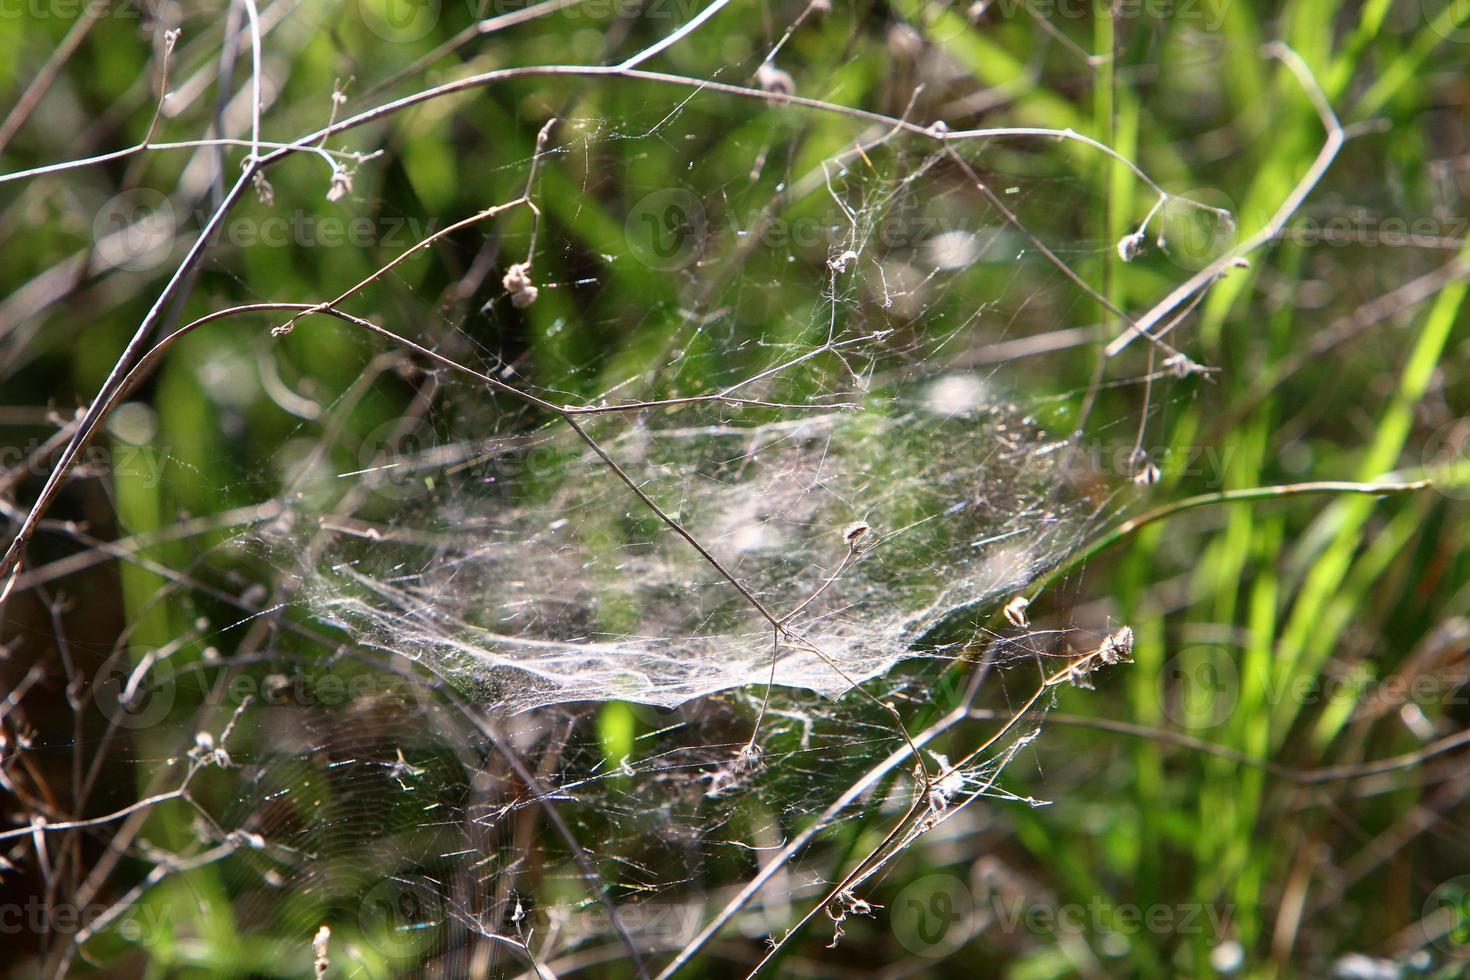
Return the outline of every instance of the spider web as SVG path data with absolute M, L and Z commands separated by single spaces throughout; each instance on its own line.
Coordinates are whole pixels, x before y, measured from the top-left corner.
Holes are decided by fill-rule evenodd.
M 1085 376 L 1059 383 L 1037 356 L 1089 300 L 1058 274 L 1054 259 L 1105 254 L 1115 244 L 1070 239 L 1042 254 L 1025 225 L 1068 226 L 1068 215 L 1093 204 L 1050 149 L 1008 155 L 995 171 L 981 142 L 940 151 L 922 134 L 730 96 L 627 82 L 638 98 L 613 113 L 560 118 L 547 145 L 498 170 L 492 208 L 523 187 L 536 212 L 465 225 L 337 304 L 341 312 L 383 324 L 441 360 L 325 317 L 305 317 L 292 330 L 331 333 L 369 365 L 259 463 L 250 485 L 280 485 L 245 522 L 169 578 L 166 595 L 192 610 L 191 592 L 238 594 L 249 615 L 221 626 L 205 617 L 173 646 L 115 672 L 111 720 L 138 769 L 189 791 L 156 807 L 188 817 L 195 839 L 132 848 L 150 868 L 95 926 L 108 942 L 131 942 L 126 922 L 201 923 L 199 909 L 229 904 L 235 936 L 214 946 L 258 971 L 309 972 L 317 936 L 331 961 L 371 974 L 510 975 L 685 950 L 712 922 L 772 935 L 836 884 L 830 845 L 844 823 L 878 815 L 894 821 L 928 788 L 929 825 L 979 796 L 1009 797 L 999 776 L 1035 732 L 1028 719 L 931 787 L 911 769 L 950 770 L 926 745 L 946 729 L 933 707 L 962 701 L 953 665 L 1027 663 L 1067 650 L 1054 634 L 995 628 L 999 607 L 1074 552 L 1119 505 L 1134 473 L 1096 470 L 1070 440 Z M 208 269 L 254 301 L 250 278 L 231 258 L 211 257 Z M 422 266 L 441 260 L 462 280 L 440 291 Z M 265 334 L 250 342 L 262 364 L 284 343 Z M 263 386 L 286 408 L 295 378 Z M 978 171 L 1004 196 L 1005 210 L 974 179 Z M 159 756 L 159 732 L 187 748 Z
M 1051 407 L 986 353 L 1022 329 L 1038 283 L 1056 291 L 1055 272 L 932 150 L 862 128 L 848 142 L 872 145 L 820 159 L 786 181 L 702 173 L 708 147 L 677 161 L 678 193 L 623 173 L 625 250 L 597 255 L 599 274 L 579 277 L 581 242 L 551 218 L 529 258 L 544 299 L 571 302 L 596 341 L 578 361 L 514 365 L 471 346 L 476 369 L 554 404 L 602 410 L 577 417 L 590 442 L 559 419 L 440 369 L 418 380 L 433 390 L 416 417 L 363 442 L 348 469 L 321 467 L 294 485 L 279 518 L 249 546 L 300 587 L 292 604 L 307 620 L 345 633 L 357 655 L 419 667 L 427 696 L 387 698 L 394 720 L 316 719 L 279 754 L 264 754 L 237 811 L 276 859 L 274 892 L 314 896 L 291 935 L 337 920 L 363 957 L 457 973 L 488 955 L 510 973 L 581 954 L 657 956 L 689 942 L 718 907 L 711 869 L 750 864 L 790 841 L 790 818 L 822 813 L 907 737 L 856 685 L 877 684 L 878 699 L 922 706 L 949 663 L 978 655 L 998 606 L 1070 553 L 1111 509 L 1127 477 L 1086 472 L 1041 418 Z M 704 96 L 658 109 L 659 124 L 637 136 L 574 120 L 543 161 L 542 195 L 572 172 L 584 195 L 607 147 L 641 139 L 678 153 L 706 124 Z M 996 779 L 1030 733 L 1027 727 L 951 778 L 944 797 L 1005 796 Z M 625 310 L 606 280 L 652 268 L 667 284 L 665 301 L 642 313 Z M 790 894 L 769 901 L 819 900 L 829 872 L 802 854 L 781 876 Z M 1021 632 L 986 653 L 993 662 L 1036 658 L 1052 641 Z M 298 811 L 326 780 L 334 803 L 302 826 L 276 816 L 286 800 Z M 895 817 L 916 792 L 908 776 L 882 785 Z M 459 720 L 452 733 L 414 721 L 424 702 Z M 492 321 L 517 315 L 496 284 L 480 313 Z M 616 751 L 607 733 L 622 711 L 637 734 Z M 773 146 L 750 146 L 750 170 L 772 167 Z M 752 930 L 776 913 L 764 902 L 741 915 Z M 761 748 L 754 766 L 738 753 L 749 739 Z M 643 342 L 632 357 L 618 343 L 631 335 Z
M 935 160 L 890 142 L 813 167 L 806 196 L 786 195 L 798 218 L 777 214 L 752 232 L 740 215 L 765 213 L 766 188 L 744 175 L 702 200 L 685 188 L 652 190 L 624 215 L 630 248 L 607 259 L 609 277 L 633 262 L 660 265 L 674 276 L 672 300 L 640 330 L 664 339 L 653 369 L 622 376 L 615 357 L 583 362 L 575 373 L 607 388 L 579 401 L 530 374 L 533 395 L 608 411 L 584 417 L 594 447 L 556 420 L 539 424 L 478 389 L 441 378 L 436 402 L 413 426 L 395 431 L 360 474 L 370 492 L 359 514 L 334 513 L 304 590 L 313 613 L 375 648 L 419 660 L 468 687 L 487 709 L 518 711 L 566 701 L 622 700 L 671 707 L 697 697 L 770 679 L 773 615 L 797 638 L 776 646 L 774 683 L 834 696 L 933 645 L 920 641 L 1021 588 L 1075 546 L 1101 502 L 1081 500 L 1064 468 L 1066 443 L 1044 429 L 1000 371 L 973 366 L 987 317 L 981 283 L 1027 257 L 983 205 L 957 216 L 957 194 L 931 173 Z M 548 172 L 567 160 L 593 170 L 601 141 L 591 134 L 562 145 L 547 161 Z M 597 277 L 571 285 L 585 319 L 603 324 Z M 674 148 L 701 123 L 684 128 L 686 102 L 649 137 Z M 694 154 L 677 169 L 696 187 L 711 184 Z M 560 268 L 573 263 L 570 244 L 544 246 Z M 666 510 L 688 537 L 651 513 L 640 492 Z M 603 454 L 625 470 L 637 491 L 615 476 Z M 287 536 L 284 554 L 301 554 L 301 543 Z

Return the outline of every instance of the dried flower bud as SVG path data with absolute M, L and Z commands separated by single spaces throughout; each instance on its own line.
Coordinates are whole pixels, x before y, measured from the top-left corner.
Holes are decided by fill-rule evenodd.
M 788 73 L 767 62 L 761 64 L 756 74 L 756 82 L 759 88 L 768 93 L 777 96 L 788 96 L 793 94 L 795 90 L 794 78 Z M 782 100 L 773 98 L 773 102 Z
M 922 52 L 924 44 L 923 39 L 913 27 L 904 23 L 896 23 L 890 26 L 887 35 L 887 45 L 890 55 L 897 60 L 913 60 Z
M 763 750 L 752 740 L 742 747 L 734 762 L 734 771 L 739 774 L 754 772 L 759 770 L 763 763 Z
M 263 172 L 257 171 L 253 178 L 253 186 L 259 201 L 264 205 L 271 208 L 274 204 L 274 191 L 272 186 L 265 177 Z
M 1148 454 L 1140 448 L 1135 448 L 1130 456 L 1129 463 L 1132 481 L 1136 484 L 1142 486 L 1149 486 L 1157 483 L 1161 476 L 1160 470 L 1149 458 Z
M 1134 635 L 1131 627 L 1125 625 L 1107 636 L 1098 649 L 1098 660 L 1105 665 L 1113 665 L 1125 662 L 1131 662 L 1131 657 L 1134 641 Z
M 352 176 L 341 164 L 334 164 L 333 172 L 327 198 L 328 202 L 336 202 L 352 191 Z
M 1141 251 L 1145 238 L 1145 233 L 1142 229 L 1123 237 L 1117 244 L 1117 252 L 1122 261 L 1131 262 Z
M 314 965 L 315 972 L 318 977 L 325 976 L 330 966 L 328 952 L 331 933 L 329 926 L 322 925 L 313 939 Z
M 530 276 L 530 262 L 514 263 L 503 277 L 502 285 L 510 295 L 512 303 L 516 308 L 526 308 L 536 301 L 540 291 L 533 283 Z
M 1003 613 L 1006 619 L 1017 628 L 1028 628 L 1030 623 L 1027 611 L 1030 601 L 1025 595 L 1016 595 L 1003 607 Z
M 1176 377 L 1182 379 L 1197 373 L 1205 373 L 1206 369 L 1184 354 L 1179 353 L 1170 356 L 1163 363 L 1163 367 Z

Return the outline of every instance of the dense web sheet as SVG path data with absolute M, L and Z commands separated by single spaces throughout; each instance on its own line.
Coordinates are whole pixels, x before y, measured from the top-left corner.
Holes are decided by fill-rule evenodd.
M 676 284 L 665 327 L 640 326 L 667 344 L 653 371 L 624 378 L 603 396 L 560 403 L 608 410 L 581 416 L 590 444 L 560 420 L 531 425 L 508 399 L 448 382 L 420 422 L 394 431 L 356 476 L 370 489 L 363 506 L 383 517 L 358 523 L 342 512 L 296 524 L 331 537 L 307 576 L 306 599 L 313 613 L 373 647 L 424 662 L 466 686 L 489 708 L 520 710 L 571 700 L 626 700 L 671 707 L 704 694 L 769 681 L 774 651 L 775 683 L 835 696 L 918 652 L 944 653 L 947 645 L 922 642 L 1016 592 L 1078 544 L 1098 507 L 1079 505 L 1064 440 L 1044 431 L 1002 371 L 972 363 L 989 321 L 980 284 L 1013 279 L 1007 266 L 1037 264 L 997 213 L 926 157 L 890 139 L 810 166 L 804 197 L 792 191 L 772 210 L 768 188 L 746 175 L 702 199 L 683 187 L 636 196 L 621 218 L 630 238 L 624 253 L 606 256 L 612 272 L 651 264 Z M 547 154 L 540 186 L 557 184 L 562 166 L 593 168 L 612 137 L 585 134 Z M 696 127 L 686 98 L 644 139 L 672 143 Z M 570 287 L 597 323 L 597 276 Z M 695 187 L 710 182 L 692 159 L 683 178 Z M 764 216 L 765 227 L 749 228 L 742 207 Z M 607 376 L 596 354 L 580 373 Z M 568 250 L 543 233 L 543 250 Z M 660 519 L 649 499 L 683 529 Z M 647 501 L 614 472 L 620 467 Z
M 1063 454 L 1009 403 L 986 402 L 983 381 L 966 373 L 940 376 L 905 391 L 864 392 L 861 407 L 751 425 L 687 408 L 647 425 L 614 419 L 598 442 L 768 609 L 780 614 L 793 635 L 777 654 L 775 683 L 835 695 L 909 657 L 936 627 L 1022 588 L 1077 540 L 1079 528 L 1056 498 L 1055 461 Z M 375 646 L 430 663 L 473 686 L 492 706 L 518 710 L 566 700 L 622 699 L 671 707 L 695 697 L 768 679 L 773 627 L 693 546 L 645 512 L 642 502 L 569 433 L 538 430 L 514 445 L 493 447 L 497 461 L 515 454 L 546 460 L 528 503 L 484 490 L 456 489 L 426 507 L 409 505 L 390 529 L 361 538 L 349 532 L 327 553 L 312 608 Z M 423 480 L 423 461 L 397 460 Z

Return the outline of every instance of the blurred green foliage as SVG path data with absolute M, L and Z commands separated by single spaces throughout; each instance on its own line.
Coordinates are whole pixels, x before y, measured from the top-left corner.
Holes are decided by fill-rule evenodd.
M 1044 809 L 997 802 L 939 843 L 912 847 L 867 897 L 895 916 L 935 874 L 971 882 L 977 917 L 1013 894 L 1050 908 L 1103 909 L 1084 929 L 985 927 L 932 964 L 878 918 L 853 918 L 835 950 L 826 924 L 798 935 L 776 969 L 835 977 L 886 963 L 894 976 L 1328 976 L 1337 957 L 1364 952 L 1435 977 L 1462 975 L 1465 949 L 1414 938 L 1428 896 L 1470 868 L 1463 750 L 1359 779 L 1321 772 L 1414 752 L 1467 726 L 1464 622 L 1470 602 L 1465 446 L 1443 436 L 1470 411 L 1464 279 L 1446 282 L 1371 325 L 1353 325 L 1368 303 L 1464 254 L 1470 167 L 1469 9 L 1462 3 L 1213 0 L 1159 5 L 996 3 L 984 11 L 904 0 L 842 5 L 802 21 L 777 58 L 801 95 L 956 128 L 1022 126 L 1077 130 L 1135 161 L 1167 190 L 1231 207 L 1239 241 L 1261 228 L 1318 155 L 1326 137 L 1302 83 L 1259 48 L 1277 38 L 1301 53 L 1351 137 L 1286 234 L 1218 284 L 1169 340 L 1216 372 L 1162 386 L 1143 430 L 1163 472 L 1140 502 L 1312 479 L 1435 478 L 1438 491 L 1390 500 L 1309 498 L 1203 510 L 1150 526 L 1050 590 L 1030 613 L 1042 627 L 1134 628 L 1134 665 L 1057 696 L 1057 716 L 1005 775 L 1009 792 L 1056 801 Z M 625 78 L 522 78 L 427 102 L 328 143 L 381 156 L 355 164 L 350 193 L 330 203 L 328 165 L 304 152 L 269 171 L 273 202 L 247 195 L 204 260 L 170 325 L 240 302 L 315 302 L 338 294 L 432 232 L 522 192 L 539 125 L 555 114 L 566 146 L 539 178 L 538 302 L 523 311 L 506 302 L 500 276 L 528 247 L 533 221 L 524 210 L 467 231 L 404 263 L 346 304 L 445 354 L 564 399 L 594 397 L 633 380 L 644 398 L 699 394 L 824 328 L 828 237 L 741 246 L 762 215 L 827 227 L 834 213 L 824 187 L 788 190 L 874 130 L 849 118 Z M 161 481 L 120 473 L 69 488 L 55 512 L 103 540 L 141 534 L 296 491 L 334 496 L 332 480 L 296 480 L 322 444 L 324 474 L 355 472 L 369 434 L 413 412 L 423 389 L 378 340 L 321 319 L 274 340 L 272 314 L 227 321 L 185 338 L 131 398 L 151 409 L 152 433 L 104 436 L 113 453 L 148 442 L 166 459 Z M 239 166 L 240 148 L 161 149 L 0 187 L 0 379 L 7 446 L 49 437 L 61 416 L 88 402 Z M 696 10 L 671 3 L 620 19 L 574 8 L 437 52 L 481 18 L 506 11 L 452 1 L 394 35 L 380 11 L 349 2 L 266 8 L 267 138 L 286 142 L 325 124 L 340 83 L 347 114 L 461 75 L 509 66 L 614 61 L 665 35 Z M 149 134 L 160 76 L 162 16 L 182 26 L 155 142 L 247 133 L 249 45 L 233 57 L 230 92 L 217 88 L 225 3 L 139 9 L 120 2 L 88 29 L 0 160 L 4 173 L 133 145 Z M 1123 325 L 1016 237 L 952 167 L 939 160 L 905 200 L 930 218 L 984 214 L 996 249 L 904 317 L 950 317 L 961 349 L 1089 327 L 1100 342 L 998 367 L 994 377 L 1057 433 L 1085 421 L 1087 443 L 1125 454 L 1139 427 L 1139 384 L 1108 384 L 1082 419 L 1099 346 Z M 1203 264 L 1220 229 L 1163 224 L 1168 241 L 1125 264 L 1115 247 L 1154 202 L 1125 166 L 1075 142 L 994 139 L 964 152 L 1027 228 L 1116 306 L 1137 312 Z M 135 944 L 108 933 L 91 947 L 100 968 L 168 975 L 283 975 L 310 970 L 308 950 L 255 949 L 238 934 L 225 881 L 203 874 L 152 889 L 139 908 L 166 907 L 170 926 Z M 102 652 L 125 630 L 137 649 L 167 645 L 197 616 L 229 618 L 207 594 L 156 596 L 165 578 L 143 563 L 88 570 L 65 585 L 87 608 L 72 643 Z M 650 67 L 744 85 L 806 4 L 736 2 Z M 717 260 L 667 271 L 630 259 L 628 215 L 642 198 L 675 186 L 704 202 Z M 178 223 L 160 260 L 107 268 L 92 251 L 111 197 L 138 187 L 165 190 Z M 0 105 L 15 106 L 79 21 L 50 7 L 0 28 Z M 929 161 L 922 138 L 903 135 L 835 178 L 878 215 L 906 174 Z M 144 548 L 145 559 L 239 590 L 260 570 L 247 555 L 210 553 L 224 533 Z M 615 768 L 655 726 L 616 701 L 594 723 L 604 763 Z M 279 248 L 255 241 L 269 218 L 291 214 L 313 235 L 363 217 L 372 235 L 360 248 L 293 236 Z M 881 840 L 890 816 L 876 808 L 834 831 L 831 853 L 856 859 Z M 1190 927 L 1118 924 L 1123 909 L 1194 911 Z M 1110 379 L 1136 379 L 1160 366 L 1141 342 L 1112 364 Z M 913 718 L 938 717 L 964 691 L 946 673 Z M 692 973 L 736 973 L 760 945 L 699 960 Z M 53 746 L 74 740 L 60 701 L 36 720 Z M 1020 671 L 991 693 L 996 711 L 1025 698 L 1033 681 Z M 1384 702 L 1385 681 L 1422 678 L 1430 695 Z M 7 637 L 46 630 L 30 606 L 7 614 Z M 280 391 L 341 413 L 342 438 Z M 144 765 L 107 789 L 111 800 L 152 786 Z M 33 567 L 76 550 L 46 535 L 31 548 Z M 990 729 L 978 720 L 943 750 L 958 754 Z M 711 861 L 711 890 L 749 873 Z M 6 500 L 23 511 L 39 485 L 39 472 Z M 139 737 L 132 758 L 162 757 L 171 747 Z M 544 421 L 506 404 L 513 432 Z M 364 953 L 363 970 L 381 975 L 399 968 Z M 653 531 L 607 526 L 610 541 Z

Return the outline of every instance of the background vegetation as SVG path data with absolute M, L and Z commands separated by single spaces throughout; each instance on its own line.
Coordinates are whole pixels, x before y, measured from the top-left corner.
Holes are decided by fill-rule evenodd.
M 1084 425 L 1084 458 L 1124 489 L 1089 534 L 1127 515 L 1204 494 L 1315 481 L 1435 481 L 1435 489 L 1389 497 L 1308 495 L 1205 506 L 1149 523 L 1057 578 L 1028 611 L 1033 629 L 1096 637 L 1131 626 L 1133 666 L 1097 675 L 1095 691 L 1061 687 L 1041 736 L 1018 750 L 1000 785 L 1045 807 L 985 798 L 908 849 L 858 896 L 874 913 L 811 925 L 783 946 L 773 968 L 786 976 L 1465 976 L 1470 859 L 1470 593 L 1466 257 L 1470 151 L 1470 7 L 1428 0 L 933 4 L 736 2 L 644 67 L 811 97 L 955 129 L 1014 126 L 1076 131 L 1115 149 L 1166 189 L 1233 212 L 1234 218 L 1168 206 L 1131 262 L 1118 251 L 1154 199 L 1119 159 L 1055 139 L 987 142 L 964 157 L 1012 207 L 1014 223 L 914 133 L 880 147 L 848 187 L 877 212 L 905 174 L 927 165 L 897 249 L 917 249 L 944 217 L 1006 231 L 960 283 L 895 316 L 953 316 L 961 348 L 1054 432 Z M 428 235 L 522 193 L 541 125 L 557 116 L 556 146 L 581 134 L 596 151 L 553 158 L 540 177 L 534 304 L 512 303 L 503 277 L 529 248 L 534 216 L 525 208 L 454 233 L 363 291 L 352 307 L 441 354 L 567 398 L 595 396 L 681 360 L 677 381 L 647 383 L 642 398 L 707 391 L 745 350 L 821 310 L 831 237 L 772 239 L 729 266 L 660 254 L 669 187 L 694 195 L 723 258 L 767 207 L 791 229 L 831 224 L 831 201 L 784 190 L 871 129 L 847 117 L 626 78 L 522 77 L 433 101 L 331 141 L 344 173 L 305 153 L 269 171 L 270 190 L 246 195 L 164 319 L 174 325 L 234 304 L 330 299 Z M 193 740 L 192 704 L 172 704 L 167 722 L 115 732 L 89 701 L 90 680 L 157 649 L 181 649 L 175 671 L 232 656 L 264 686 L 293 644 L 289 630 L 248 612 L 293 600 L 280 563 L 229 545 L 242 525 L 269 543 L 273 501 L 338 492 L 296 477 L 307 464 L 349 474 L 419 419 L 441 440 L 462 424 L 418 359 L 343 326 L 270 335 L 275 316 L 187 335 L 132 394 L 52 509 L 5 607 L 0 675 L 7 824 L 109 814 L 152 792 Z M 0 185 L 0 445 L 6 446 L 0 500 L 13 533 L 39 492 L 77 407 L 88 406 L 208 215 L 239 174 L 251 127 L 249 16 L 242 4 L 0 3 L 0 172 L 9 173 L 144 143 L 229 135 L 245 144 L 148 151 Z M 15 969 L 168 976 L 309 974 L 320 912 L 252 897 L 229 872 L 184 871 L 200 816 L 183 805 L 156 808 L 112 851 L 118 825 L 0 840 L 0 904 L 143 909 L 102 927 L 79 958 L 60 954 L 78 929 L 12 914 L 0 959 Z M 263 4 L 265 138 L 289 142 L 337 118 L 452 79 L 514 65 L 616 63 L 697 14 L 676 4 L 576 5 L 522 22 L 490 3 L 273 3 Z M 1123 326 L 1103 303 L 1135 312 L 1271 221 L 1328 141 L 1309 86 L 1262 47 L 1277 40 L 1299 54 L 1347 135 L 1324 177 L 1272 241 L 1209 290 L 1169 338 L 1209 372 L 1174 379 L 1136 342 L 1098 389 L 1100 350 Z M 744 975 L 810 906 L 888 831 L 894 816 L 881 798 L 821 836 L 822 866 L 700 954 L 690 973 Z M 616 767 L 667 715 L 616 702 L 572 712 L 563 769 Z M 960 668 L 921 667 L 872 688 L 899 702 L 914 733 L 964 700 L 980 639 Z M 646 857 L 612 845 L 644 832 L 631 783 L 600 817 L 578 816 L 604 877 L 631 891 Z M 520 972 L 515 958 L 436 959 L 447 935 L 395 957 L 336 952 L 328 969 L 348 974 Z M 934 745 L 960 756 L 1030 695 L 1037 671 L 1017 667 L 987 685 L 971 719 Z M 820 761 L 763 789 L 783 842 L 827 802 Z M 425 726 L 378 699 L 301 737 L 301 745 Z M 636 976 L 616 944 L 587 945 L 557 972 Z M 759 865 L 711 853 L 694 890 L 720 896 Z M 699 719 L 738 746 L 751 705 L 730 696 Z M 682 330 L 722 303 L 738 310 L 701 350 Z M 549 906 L 577 883 L 548 872 L 524 902 Z M 1069 264 L 1091 294 L 1041 260 L 1019 226 Z M 497 398 L 507 431 L 545 421 Z M 388 494 L 356 513 L 387 521 L 406 503 Z M 200 798 L 244 799 L 212 768 Z M 1161 471 L 1134 488 L 1139 446 Z M 794 23 L 775 63 L 789 78 L 758 69 Z M 170 98 L 154 119 L 166 59 Z M 183 30 L 167 59 L 164 29 Z

